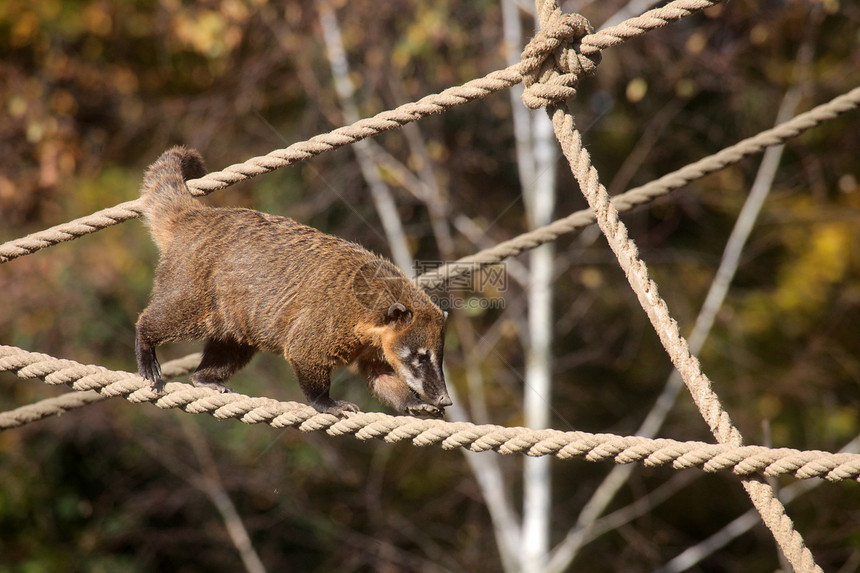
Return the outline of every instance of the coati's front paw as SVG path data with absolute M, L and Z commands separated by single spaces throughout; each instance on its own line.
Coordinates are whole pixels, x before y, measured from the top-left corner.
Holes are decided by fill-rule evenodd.
M 357 405 L 347 401 L 336 400 L 330 399 L 319 399 L 310 403 L 318 412 L 323 413 L 331 414 L 342 418 L 347 412 L 356 413 L 360 411 Z
M 444 414 L 444 410 L 442 408 L 421 402 L 421 403 L 412 404 L 406 407 L 405 413 L 409 415 L 419 417 L 442 418 Z

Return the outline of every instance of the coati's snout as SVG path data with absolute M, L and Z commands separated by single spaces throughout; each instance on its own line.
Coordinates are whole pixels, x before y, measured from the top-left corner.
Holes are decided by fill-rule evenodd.
M 396 320 L 392 321 L 393 335 L 387 339 L 389 348 L 385 349 L 386 358 L 402 381 L 426 403 L 443 408 L 451 405 L 452 401 L 448 393 L 442 368 L 443 360 L 445 320 L 448 315 L 434 306 L 417 310 L 407 309 L 402 303 L 395 303 L 389 310 L 389 316 L 396 315 Z
M 399 370 L 404 369 L 409 373 L 400 373 L 401 377 L 414 392 L 424 401 L 435 406 L 442 407 L 450 406 L 452 402 L 448 393 L 441 364 L 441 348 L 436 352 L 419 346 L 417 350 L 409 350 L 409 358 Z

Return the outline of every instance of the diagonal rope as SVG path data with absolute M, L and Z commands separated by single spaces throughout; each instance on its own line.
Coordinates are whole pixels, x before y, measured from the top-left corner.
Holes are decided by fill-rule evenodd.
M 304 432 L 325 431 L 331 435 L 353 435 L 360 440 L 380 439 L 390 443 L 409 440 L 415 446 L 437 446 L 447 449 L 465 448 L 477 452 L 492 450 L 504 455 L 554 456 L 563 460 L 579 458 L 592 462 L 641 463 L 649 467 L 671 465 L 675 470 L 697 468 L 707 472 L 729 471 L 739 476 L 761 475 L 767 477 L 790 475 L 800 479 L 818 477 L 834 482 L 847 480 L 860 481 L 860 454 L 718 444 L 570 431 L 546 430 L 486 425 L 374 413 L 359 413 L 342 418 L 320 413 L 306 404 L 251 397 L 236 393 L 225 393 L 178 383 L 167 383 L 164 395 L 153 392 L 150 383 L 136 374 L 87 365 L 9 346 L 0 346 L 0 371 L 13 371 L 22 379 L 41 379 L 50 385 L 68 385 L 88 400 L 121 397 L 133 403 L 149 402 L 162 409 L 179 409 L 191 413 L 207 413 L 219 419 L 235 419 L 247 424 L 265 423 L 277 428 L 291 427 Z M 8 424 L 6 413 L 0 413 L 0 429 L 14 426 Z
M 656 283 L 649 277 L 646 263 L 638 256 L 638 251 L 599 177 L 582 142 L 564 93 L 560 93 L 547 107 L 558 141 L 584 196 L 595 215 L 598 224 L 674 365 L 681 375 L 711 432 L 721 444 L 741 446 L 743 436 L 732 423 L 728 414 L 723 408 L 711 384 L 671 315 L 665 301 L 659 295 Z M 750 478 L 743 481 L 744 487 L 783 553 L 796 571 L 820 571 L 802 537 L 795 529 L 782 504 L 777 500 L 771 487 L 760 478 Z M 554 70 L 531 77 L 531 81 L 554 83 L 557 78 L 567 75 L 578 76 L 581 71 L 569 64 L 577 59 L 573 55 L 558 57 L 552 48 L 544 51 L 545 62 L 554 61 Z M 557 25 L 564 17 L 554 0 L 537 0 L 538 12 L 542 28 Z M 581 30 L 575 30 L 567 39 L 565 50 L 573 52 L 577 49 L 576 36 L 582 36 Z M 523 100 L 530 107 L 547 105 L 536 99 L 527 97 L 530 86 L 527 80 Z
M 612 204 L 620 213 L 656 199 L 693 181 L 732 165 L 749 156 L 758 153 L 771 146 L 782 144 L 823 123 L 857 108 L 860 103 L 860 87 L 857 87 L 786 122 L 745 139 L 733 145 L 643 185 L 629 190 L 612 198 Z M 497 263 L 594 223 L 596 217 L 590 208 L 574 212 L 547 225 L 522 234 L 423 274 L 416 279 L 424 289 L 438 288 L 452 278 L 472 272 L 478 267 Z
M 233 184 L 318 155 L 461 105 L 479 99 L 522 82 L 520 63 L 463 84 L 383 112 L 355 123 L 246 161 L 188 182 L 192 194 L 204 195 Z M 0 245 L 0 264 L 140 216 L 140 201 L 133 200 L 92 214 Z M 614 46 L 632 38 L 676 20 L 691 12 L 717 4 L 722 0 L 677 0 L 666 7 L 654 10 L 610 28 L 599 31 L 585 38 L 592 56 L 606 47 Z

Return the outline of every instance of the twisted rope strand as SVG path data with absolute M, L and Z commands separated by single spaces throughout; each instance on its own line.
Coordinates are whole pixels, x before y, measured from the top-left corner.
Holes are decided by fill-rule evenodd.
M 250 159 L 242 163 L 232 165 L 218 172 L 212 172 L 199 179 L 190 180 L 188 184 L 193 194 L 203 195 L 233 184 L 356 142 L 402 126 L 418 120 L 479 99 L 517 84 L 522 80 L 518 64 L 493 72 L 485 76 L 425 97 L 415 102 L 404 104 L 396 108 L 316 136 L 306 141 L 293 144 L 286 148 L 273 151 L 264 156 Z
M 646 265 L 639 257 L 637 248 L 603 186 L 600 182 L 571 115 L 562 104 L 550 110 L 553 125 L 565 156 L 577 181 L 630 284 L 675 366 L 681 375 L 704 419 L 720 443 L 738 447 L 742 442 L 742 437 L 721 404 L 708 379 L 672 317 L 664 300 L 659 295 L 656 283 L 649 278 Z M 773 489 L 759 478 L 743 480 L 743 485 L 765 524 L 769 528 L 781 550 L 797 572 L 820 572 L 821 568 L 816 563 L 802 536 L 795 529 L 782 504 L 775 496 Z
M 187 184 L 193 196 L 201 196 L 262 174 L 296 163 L 423 118 L 475 100 L 517 84 L 523 80 L 517 64 L 444 91 L 378 114 L 332 131 L 249 160 L 229 166 L 220 171 L 209 173 L 202 178 L 189 180 Z M 141 216 L 142 202 L 137 199 L 95 213 L 0 245 L 0 264 L 34 252 Z
M 650 10 L 637 17 L 628 19 L 618 25 L 603 29 L 582 39 L 580 51 L 583 56 L 589 56 L 610 47 L 622 44 L 628 40 L 649 31 L 662 27 L 720 3 L 723 0 L 685 0 L 683 1 L 673 1 L 662 7 Z
M 79 392 L 70 392 L 60 396 L 48 398 L 5 412 L 0 412 L 0 431 L 22 426 L 48 417 L 61 415 L 69 411 L 102 401 L 112 396 L 90 390 Z M 186 375 L 197 367 L 201 358 L 201 353 L 193 353 L 185 357 L 169 361 L 162 365 L 162 374 L 166 377 L 173 377 Z
M 55 397 L 44 399 L 32 404 L 28 404 L 5 412 L 0 413 L 0 431 L 22 426 L 48 417 L 61 415 L 66 412 L 97 402 L 102 401 L 106 398 L 92 391 L 84 392 L 71 392 Z
M 77 219 L 4 243 L 0 247 L 0 264 L 4 263 L 19 257 L 28 255 L 39 250 L 86 235 L 131 219 L 140 218 L 142 204 L 139 199 L 116 205 Z
M 554 456 L 563 460 L 579 458 L 594 462 L 641 463 L 649 467 L 671 465 L 675 470 L 696 468 L 709 472 L 729 471 L 740 476 L 760 475 L 768 477 L 791 475 L 800 479 L 819 477 L 833 482 L 847 480 L 860 481 L 860 454 L 836 453 L 756 446 L 737 447 L 730 444 L 718 444 L 570 431 L 546 430 L 421 419 L 380 413 L 360 413 L 344 418 L 319 413 L 308 405 L 231 393 L 225 394 L 206 388 L 197 388 L 181 383 L 168 383 L 162 396 L 153 392 L 148 381 L 135 374 L 87 365 L 9 346 L 0 346 L 0 371 L 13 371 L 23 379 L 38 378 L 49 384 L 69 386 L 76 391 L 50 400 L 59 403 L 72 403 L 78 395 L 82 401 L 95 401 L 119 395 L 134 403 L 149 402 L 162 409 L 181 409 L 190 413 L 207 413 L 219 419 L 235 419 L 247 424 L 265 423 L 278 428 L 295 428 L 305 432 L 325 430 L 330 435 L 352 435 L 361 440 L 380 439 L 390 443 L 410 441 L 417 446 L 439 446 L 446 450 L 464 448 L 477 452 L 493 450 L 505 455 Z M 24 410 L 27 406 L 0 414 L 0 430 L 15 426 L 11 414 Z

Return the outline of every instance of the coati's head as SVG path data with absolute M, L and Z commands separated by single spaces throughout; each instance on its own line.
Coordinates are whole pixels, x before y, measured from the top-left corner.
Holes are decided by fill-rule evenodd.
M 385 324 L 381 338 L 382 348 L 386 361 L 390 364 L 402 381 L 424 401 L 435 406 L 444 407 L 452 404 L 446 386 L 442 366 L 446 314 L 433 304 L 410 308 L 400 302 L 395 302 L 388 307 L 384 318 Z

